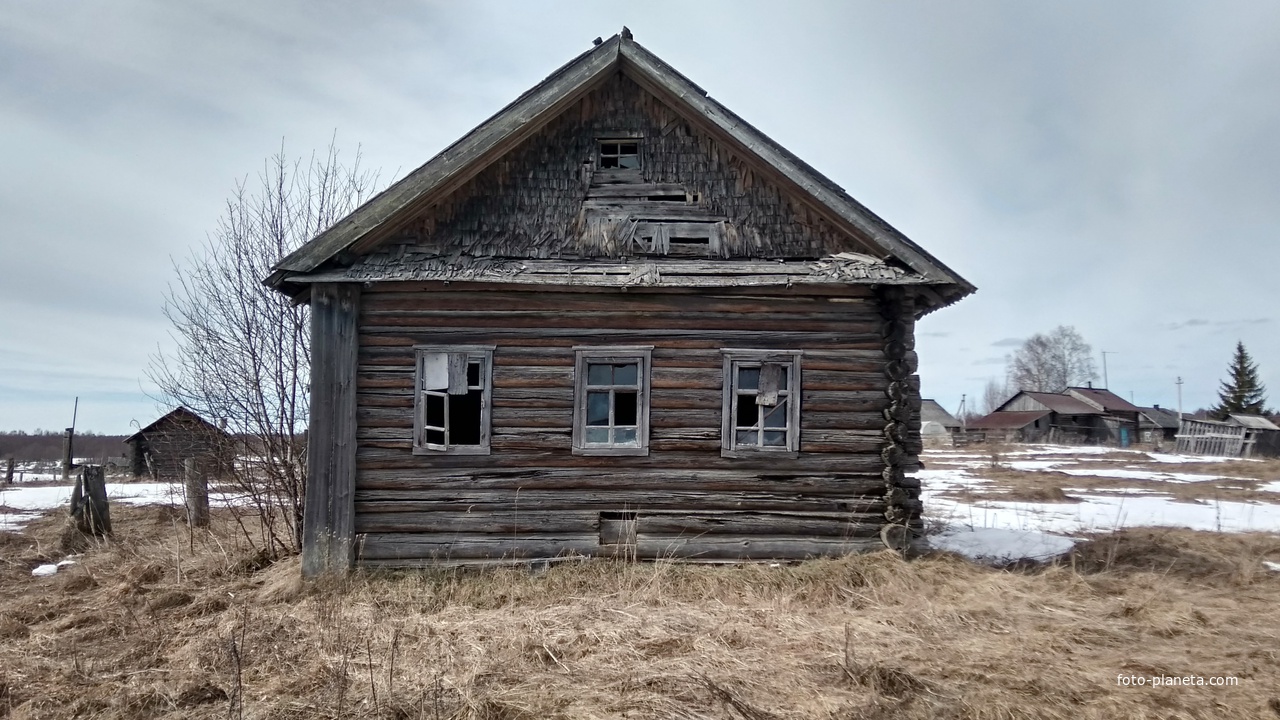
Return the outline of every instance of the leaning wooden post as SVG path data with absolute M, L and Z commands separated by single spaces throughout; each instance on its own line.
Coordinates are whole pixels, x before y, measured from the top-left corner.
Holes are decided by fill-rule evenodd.
M 70 514 L 80 532 L 92 535 L 105 536 L 111 534 L 112 530 L 105 486 L 105 471 L 102 465 L 84 465 L 81 470 L 72 493 Z
M 5 485 L 11 485 L 13 481 L 13 477 L 15 469 L 15 457 L 10 457 L 6 459 Z
M 209 525 L 209 507 L 208 478 L 201 463 L 197 459 L 187 458 L 184 462 L 185 489 L 187 518 L 189 527 L 205 527 Z
M 74 430 L 73 428 L 68 428 L 64 430 L 62 456 L 62 479 L 65 480 L 69 479 L 72 466 L 72 455 L 73 451 L 72 446 L 72 441 Z

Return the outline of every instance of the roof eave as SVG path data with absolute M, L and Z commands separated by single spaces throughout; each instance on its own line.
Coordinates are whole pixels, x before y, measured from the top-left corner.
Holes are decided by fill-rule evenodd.
M 572 60 L 417 169 L 366 202 L 346 217 L 279 261 L 263 281 L 269 287 L 282 290 L 291 274 L 311 272 L 327 261 L 357 244 L 384 237 L 394 229 L 396 221 L 452 191 L 480 172 L 508 148 L 528 137 L 602 80 L 618 66 L 620 37 L 616 35 Z

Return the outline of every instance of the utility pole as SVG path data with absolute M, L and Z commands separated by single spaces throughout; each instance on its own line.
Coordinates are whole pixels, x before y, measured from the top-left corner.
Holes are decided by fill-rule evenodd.
M 1177 387 L 1178 407 L 1178 412 L 1179 420 L 1181 421 L 1183 415 L 1182 400 L 1182 386 L 1184 382 L 1182 378 L 1178 376 L 1175 383 Z
M 1119 354 L 1118 351 L 1101 351 L 1104 369 L 1104 389 L 1109 389 L 1109 380 L 1107 368 L 1107 355 L 1112 354 Z
M 960 420 L 962 432 L 964 430 L 966 422 L 965 420 L 966 408 L 966 394 L 962 394 L 961 402 L 957 413 L 958 419 Z

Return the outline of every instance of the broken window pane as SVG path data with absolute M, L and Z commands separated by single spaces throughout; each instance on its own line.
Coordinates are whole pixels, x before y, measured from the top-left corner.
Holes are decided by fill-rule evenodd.
M 422 355 L 421 390 L 446 390 L 449 384 L 448 365 L 448 355 L 444 353 L 426 353 Z
M 609 423 L 609 392 L 591 392 L 587 394 L 587 425 L 596 426 L 607 426 Z
M 638 364 L 621 364 L 613 366 L 613 384 L 618 385 L 638 385 Z
M 469 392 L 464 396 L 454 396 L 450 398 L 449 409 L 449 426 L 451 443 L 457 445 L 479 445 L 481 441 L 482 409 L 482 390 L 476 389 Z
M 633 155 L 623 155 L 618 157 L 618 167 L 624 169 L 634 169 L 639 168 L 639 160 L 637 156 Z
M 587 384 L 594 386 L 606 386 L 612 384 L 612 375 L 611 370 L 612 366 L 605 364 L 588 364 L 588 373 Z
M 754 431 L 747 430 L 745 431 L 738 431 L 736 434 L 736 444 L 741 445 L 757 445 L 757 433 Z
M 778 405 L 769 408 L 765 408 L 764 427 L 769 428 L 787 428 L 787 411 L 786 400 L 782 399 Z
M 444 427 L 445 421 L 445 410 L 446 398 L 438 395 L 426 395 L 426 425 L 437 427 Z
M 434 430 L 428 429 L 425 434 L 425 440 L 427 444 L 442 445 L 445 443 L 445 434 L 443 430 Z
M 637 425 L 638 405 L 638 394 L 634 392 L 616 391 L 614 397 L 614 424 L 619 425 Z
M 756 426 L 759 420 L 758 410 L 752 395 L 739 395 L 737 404 L 736 427 L 752 427 Z
M 638 154 L 638 144 L 633 142 L 634 143 L 622 143 L 617 146 L 618 150 L 617 151 L 619 155 L 631 155 L 633 156 Z

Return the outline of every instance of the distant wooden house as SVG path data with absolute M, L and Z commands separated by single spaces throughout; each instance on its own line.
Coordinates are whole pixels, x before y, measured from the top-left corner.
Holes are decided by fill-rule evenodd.
M 921 422 L 921 435 L 925 445 L 949 446 L 954 445 L 955 436 L 960 432 L 961 426 L 960 421 L 947 411 L 936 401 L 932 399 L 922 399 L 920 418 Z
M 1106 433 L 1102 421 L 1103 411 L 1091 404 L 1065 394 L 1020 391 L 987 416 L 970 422 L 966 426 L 966 433 L 974 440 L 982 439 L 1012 442 L 1035 442 L 1073 444 L 1101 443 Z
M 917 319 L 972 292 L 973 286 L 623 33 L 576 58 L 432 160 L 278 263 L 267 284 L 312 307 L 312 377 L 303 561 L 304 574 L 344 568 L 351 564 L 400 565 L 602 554 L 710 559 L 797 558 L 898 544 L 921 526 L 918 482 L 905 474 L 918 466 L 920 398 L 913 330 Z
M 1138 431 L 1141 409 L 1106 389 L 1091 387 L 1069 387 L 1062 393 L 1088 404 L 1102 411 L 1101 423 L 1098 427 L 1100 442 L 1112 443 L 1121 447 L 1127 447 L 1139 439 Z
M 1177 412 L 1156 405 L 1149 408 L 1140 408 L 1139 423 L 1139 433 L 1140 441 L 1145 443 L 1176 442 L 1177 433 L 1179 428 L 1179 417 Z
M 185 459 L 194 458 L 201 462 L 212 473 L 226 472 L 234 458 L 234 438 L 224 430 L 204 419 L 189 409 L 180 406 L 123 440 L 128 447 L 126 454 L 131 472 L 136 477 L 146 476 L 169 480 L 182 477 Z

